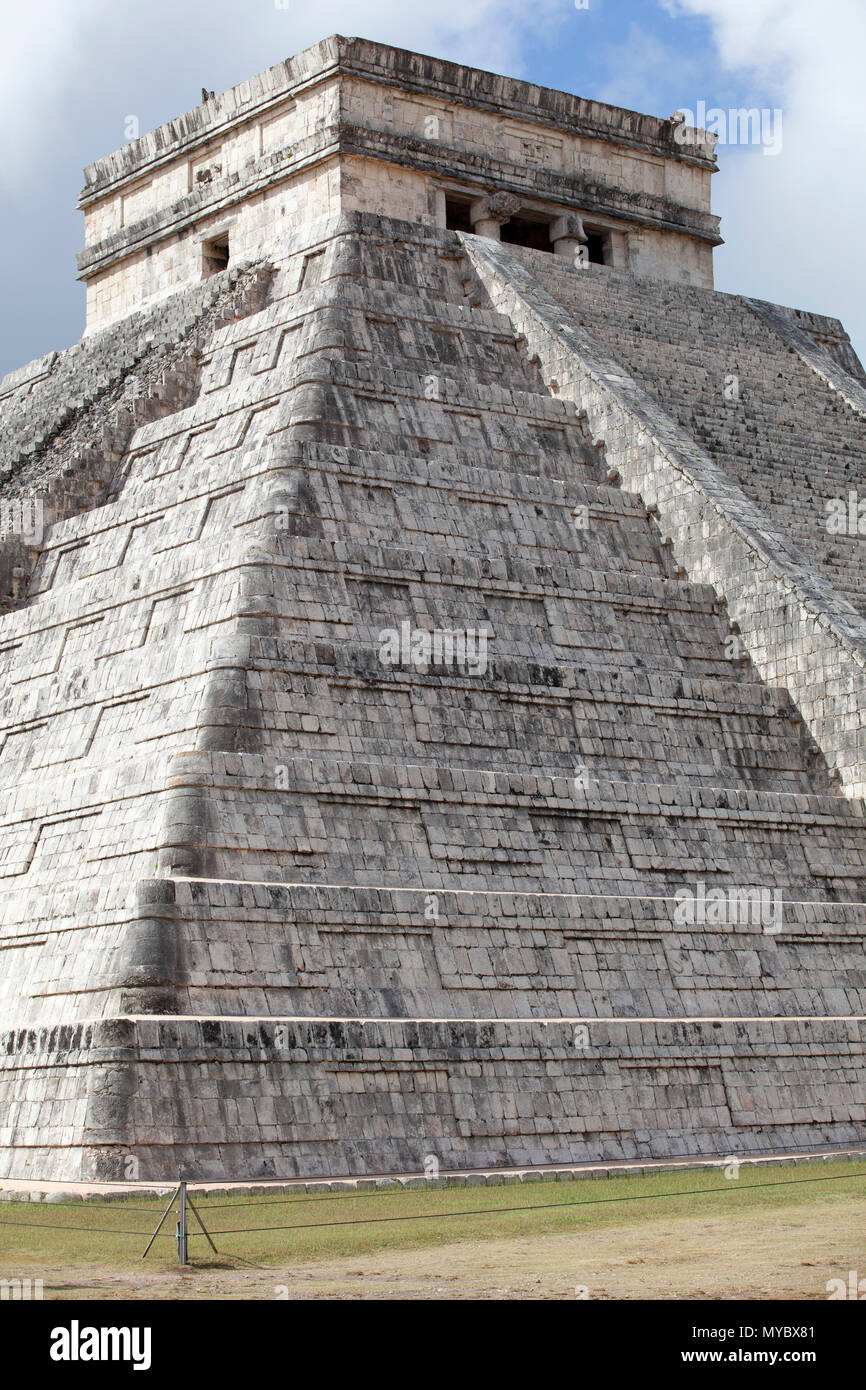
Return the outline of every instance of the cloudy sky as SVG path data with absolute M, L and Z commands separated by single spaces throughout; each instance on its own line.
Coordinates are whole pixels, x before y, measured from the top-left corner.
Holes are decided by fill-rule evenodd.
M 664 117 L 678 109 L 758 107 L 782 113 L 782 148 L 767 156 L 759 145 L 720 144 L 713 199 L 727 244 L 715 252 L 717 287 L 841 317 L 866 361 L 866 304 L 861 267 L 866 190 L 861 146 L 866 84 L 866 5 L 863 0 L 587 0 L 474 0 L 442 0 L 416 7 L 399 0 L 158 0 L 128 6 L 108 0 L 8 0 L 0 15 L 0 374 L 79 338 L 83 327 L 85 294 L 75 278 L 75 253 L 83 244 L 82 217 L 75 207 L 84 165 L 123 144 L 129 116 L 137 117 L 142 133 L 197 104 L 202 86 L 222 91 L 332 32 L 363 36 L 509 74 Z

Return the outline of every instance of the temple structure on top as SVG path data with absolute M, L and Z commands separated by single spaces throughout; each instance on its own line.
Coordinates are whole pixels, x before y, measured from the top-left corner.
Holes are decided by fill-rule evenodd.
M 80 202 L 85 215 L 85 248 L 79 257 L 80 276 L 87 285 L 87 324 L 90 331 L 241 258 L 265 254 L 274 238 L 321 217 L 356 211 L 489 236 L 571 257 L 582 244 L 589 260 L 641 275 L 712 288 L 712 248 L 720 243 L 717 218 L 710 213 L 710 178 L 716 167 L 711 136 L 678 142 L 675 123 L 356 38 L 333 36 L 88 166 Z

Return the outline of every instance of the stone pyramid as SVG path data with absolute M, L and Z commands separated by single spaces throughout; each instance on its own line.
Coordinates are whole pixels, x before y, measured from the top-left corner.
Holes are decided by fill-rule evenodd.
M 420 1170 L 432 1155 L 444 1169 L 818 1146 L 863 1138 L 866 1028 L 862 538 L 827 533 L 824 502 L 864 484 L 866 394 L 862 369 L 838 321 L 712 291 L 711 147 L 678 144 L 671 124 L 355 39 L 332 38 L 90 167 L 86 175 L 88 329 L 80 344 L 14 372 L 1 383 L 0 704 L 2 1031 L 0 1172 L 42 1178 L 381 1174 Z

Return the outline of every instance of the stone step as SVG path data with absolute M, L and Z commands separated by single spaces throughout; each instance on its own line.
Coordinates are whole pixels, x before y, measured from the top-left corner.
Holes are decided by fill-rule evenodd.
M 648 526 L 646 510 L 638 497 L 596 482 L 571 482 L 481 468 L 458 469 L 440 460 L 408 460 L 328 445 L 285 446 L 275 443 L 268 449 L 243 455 L 243 482 L 214 489 L 212 459 L 189 460 L 174 498 L 166 499 L 166 476 L 155 477 L 149 488 L 125 489 L 110 508 L 100 508 L 49 528 L 29 594 L 45 603 L 48 591 L 102 572 L 115 583 L 121 557 L 129 552 L 129 541 L 146 533 L 161 555 L 186 544 L 198 546 L 204 529 L 213 527 L 221 500 L 229 495 L 236 526 L 247 508 L 251 520 L 270 517 L 270 530 L 337 536 L 397 541 L 413 532 L 425 535 L 425 544 L 488 554 L 507 547 L 549 552 L 550 559 L 591 549 L 602 569 L 628 555 L 634 566 L 670 573 L 666 552 L 658 548 L 654 525 Z M 269 488 L 270 500 L 266 505 L 250 490 L 256 478 Z
M 550 662 L 570 655 L 596 664 L 671 670 L 729 678 L 731 662 L 724 651 L 730 628 L 714 592 L 709 587 L 630 573 L 537 567 L 522 559 L 488 559 L 358 543 L 332 543 L 301 537 L 291 539 L 286 557 L 262 551 L 242 609 L 246 632 L 265 622 L 288 624 L 300 636 L 330 640 L 348 639 L 379 646 L 407 620 L 417 629 L 471 632 L 473 641 L 484 641 L 490 660 L 500 656 Z
M 52 908 L 40 932 L 29 918 L 5 914 L 0 949 L 21 954 L 28 969 L 0 980 L 0 1004 L 9 1020 L 19 1013 L 29 1026 L 151 1011 L 157 1000 L 179 1014 L 284 1016 L 556 1018 L 597 1019 L 782 1016 L 862 1015 L 866 980 L 862 957 L 866 904 L 791 899 L 783 890 L 762 893 L 757 886 L 715 891 L 700 883 L 678 897 L 446 890 L 178 879 L 141 882 L 117 904 L 105 902 L 78 925 L 71 891 L 51 888 Z M 140 945 L 161 935 L 172 942 L 170 977 L 151 975 Z M 51 981 L 50 961 L 74 926 L 80 943 L 60 982 Z
M 54 1171 L 55 1148 L 67 1142 L 68 1092 L 84 1095 L 94 1068 L 133 1070 L 137 1083 L 118 1105 L 89 1106 L 86 1148 L 64 1169 L 63 1179 L 123 1177 L 123 1155 L 131 1148 L 151 1179 L 176 1179 L 178 1166 L 205 1179 L 232 1176 L 339 1176 L 333 1154 L 338 1143 L 343 1173 L 427 1172 L 432 1160 L 446 1169 L 531 1164 L 543 1149 L 547 1162 L 736 1153 L 859 1141 L 866 1110 L 861 1058 L 866 1024 L 861 1018 L 731 1018 L 597 1020 L 578 1033 L 579 1020 L 268 1018 L 247 1014 L 240 1018 L 142 1016 L 5 1034 L 0 1041 L 7 1063 L 0 1082 L 0 1144 L 18 1143 L 10 1154 L 7 1177 Z
M 217 334 L 202 359 L 202 389 L 205 394 L 234 384 L 245 376 L 294 367 L 308 357 L 326 353 L 347 362 L 372 362 L 381 376 L 383 362 L 394 362 L 405 371 L 413 365 L 427 378 L 432 374 L 468 374 L 477 382 L 546 393 L 540 374 L 527 360 L 507 318 L 491 311 L 474 310 L 423 295 L 341 281 L 333 283 L 329 295 L 318 288 L 279 300 L 246 321 L 228 325 Z
M 849 487 L 866 497 L 866 438 L 862 417 L 765 322 L 742 299 L 694 289 L 674 294 L 662 283 L 614 273 L 583 272 L 553 263 L 556 258 L 522 248 L 513 250 L 568 313 L 585 325 L 682 426 L 696 435 L 713 458 L 830 579 L 862 614 L 866 609 L 862 594 L 863 537 L 842 535 L 828 548 L 825 505 L 828 498 L 847 495 Z M 737 375 L 740 401 L 726 402 L 724 388 Z M 691 347 L 683 358 L 682 345 L 690 340 Z
M 368 450 L 424 452 L 457 462 L 466 457 L 464 451 L 483 452 L 496 467 L 550 476 L 605 481 L 598 456 L 576 415 L 559 408 L 563 403 L 527 393 L 509 392 L 511 407 L 502 410 L 480 392 L 472 395 L 462 387 L 449 402 L 428 400 L 422 394 L 401 396 L 387 385 L 373 382 L 351 386 L 313 377 L 297 384 L 290 397 L 288 419 L 298 440 L 327 442 Z
M 817 790 L 818 764 L 787 694 L 753 682 L 684 679 L 675 675 L 496 660 L 481 677 L 454 670 L 382 665 L 379 648 L 349 643 L 305 642 L 298 638 L 246 637 L 235 655 L 247 672 L 243 709 L 211 706 L 203 716 L 195 690 L 233 658 L 191 651 L 186 664 L 176 665 L 169 683 L 153 667 L 153 652 L 143 647 L 137 661 L 128 660 L 107 704 L 95 691 L 73 698 L 54 674 L 28 682 L 27 695 L 0 701 L 0 786 L 13 786 L 26 767 L 50 768 L 64 763 L 106 766 L 131 739 L 142 749 L 148 742 L 152 711 L 148 702 L 158 695 L 166 712 L 158 737 L 162 747 L 183 746 L 205 729 L 212 747 L 232 747 L 240 729 L 248 729 L 264 748 L 339 748 L 335 700 L 348 724 L 339 736 L 350 741 L 353 751 L 370 751 L 370 740 L 393 740 L 404 762 L 426 759 L 446 743 L 462 761 L 506 756 L 518 765 L 537 759 L 573 776 L 577 761 L 606 776 L 615 768 L 639 773 L 638 752 L 654 776 L 755 786 L 782 774 L 787 790 Z M 44 703 L 51 690 L 53 738 L 45 740 Z M 406 756 L 405 739 L 412 741 L 413 757 Z
M 787 697 L 747 683 L 699 682 L 691 699 L 675 680 L 624 679 L 620 672 L 588 672 L 569 667 L 537 669 L 521 663 L 495 661 L 483 675 L 441 666 L 422 669 L 410 658 L 397 665 L 383 664 L 379 650 L 348 644 L 324 645 L 257 639 L 246 658 L 245 711 L 212 708 L 204 720 L 209 748 L 235 748 L 239 724 L 248 728 L 252 746 L 267 748 L 275 757 L 307 751 L 327 756 L 394 757 L 406 763 L 440 762 L 446 755 L 465 766 L 555 770 L 562 775 L 646 780 L 808 792 L 831 789 L 826 775 Z
M 295 758 L 277 764 L 271 755 L 215 753 L 176 758 L 178 770 L 166 802 L 160 875 L 289 880 L 302 874 L 310 882 L 485 888 L 491 882 L 514 891 L 658 892 L 702 880 L 716 884 L 750 884 L 758 872 L 763 886 L 784 888 L 810 898 L 830 887 L 840 898 L 861 899 L 866 889 L 866 846 L 861 808 L 838 797 L 584 780 L 466 768 Z
M 581 896 L 445 891 L 179 880 L 142 886 L 140 911 L 181 941 L 173 999 L 179 1013 L 234 1014 L 242 996 L 245 1008 L 265 1015 L 440 1016 L 627 1018 L 644 1017 L 864 1014 L 866 975 L 863 960 L 865 904 L 788 901 L 783 893 L 693 891 L 692 897 Z M 113 997 L 108 1007 L 140 1013 L 143 994 L 131 990 Z

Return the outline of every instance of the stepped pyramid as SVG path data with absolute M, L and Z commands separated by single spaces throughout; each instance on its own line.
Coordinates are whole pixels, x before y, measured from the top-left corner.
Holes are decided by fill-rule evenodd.
M 446 1168 L 741 1152 L 862 1140 L 866 1098 L 864 614 L 860 535 L 827 533 L 824 502 L 864 487 L 866 394 L 862 369 L 838 321 L 712 290 L 711 140 L 667 122 L 357 39 L 331 38 L 87 168 L 85 181 L 87 330 L 80 344 L 32 363 L 0 382 L 0 665 L 1 1173 L 42 1178 L 341 1175 L 417 1171 L 433 1156 Z

